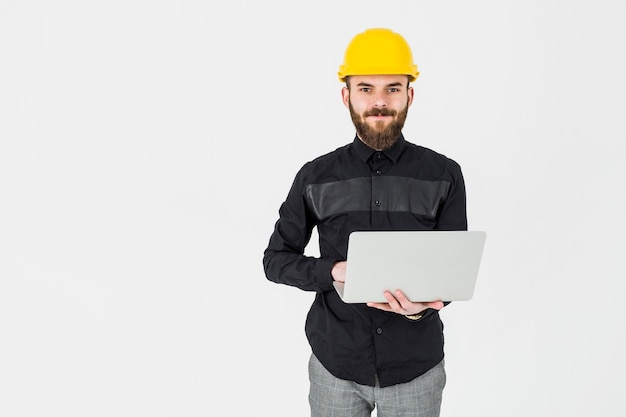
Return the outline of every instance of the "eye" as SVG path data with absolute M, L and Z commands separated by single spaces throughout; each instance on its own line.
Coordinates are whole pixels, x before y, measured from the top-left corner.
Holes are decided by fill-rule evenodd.
M 388 89 L 388 92 L 393 93 L 401 91 L 399 90 L 401 89 L 394 87 L 392 87 Z
M 360 91 L 363 92 L 367 93 L 371 91 L 371 88 L 367 87 L 362 87 L 361 86 Z

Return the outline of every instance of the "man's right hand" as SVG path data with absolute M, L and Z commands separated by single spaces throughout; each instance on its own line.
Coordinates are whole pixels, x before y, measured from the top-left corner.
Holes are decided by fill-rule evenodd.
M 332 267 L 331 271 L 331 275 L 334 281 L 343 282 L 345 282 L 346 268 L 347 262 L 345 261 L 340 261 L 336 263 Z

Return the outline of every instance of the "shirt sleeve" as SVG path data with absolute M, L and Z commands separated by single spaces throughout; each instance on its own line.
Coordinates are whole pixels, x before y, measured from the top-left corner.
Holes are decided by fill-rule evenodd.
M 267 279 L 274 282 L 289 285 L 308 291 L 327 291 L 333 288 L 333 280 L 330 272 L 337 259 L 317 258 L 304 255 L 304 251 L 311 237 L 312 231 L 316 224 L 314 217 L 309 209 L 305 199 L 305 167 L 297 174 L 286 199 L 279 209 L 279 218 L 276 223 L 263 257 L 263 265 Z
M 446 199 L 439 211 L 436 226 L 436 230 L 468 230 L 467 214 L 466 209 L 466 192 L 463 174 L 459 164 L 452 160 L 448 160 L 452 179 L 448 194 Z M 444 306 L 448 305 L 452 302 L 444 300 Z
M 451 182 L 447 197 L 438 210 L 437 220 L 435 228 L 438 230 L 468 230 L 466 203 L 466 192 L 464 178 L 460 167 L 454 160 L 448 160 L 448 166 L 451 177 Z

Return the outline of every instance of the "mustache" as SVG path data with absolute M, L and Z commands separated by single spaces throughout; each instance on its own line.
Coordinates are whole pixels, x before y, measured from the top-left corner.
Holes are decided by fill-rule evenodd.
M 376 116 L 395 116 L 397 115 L 397 111 L 385 108 L 374 108 L 363 113 L 363 117 Z

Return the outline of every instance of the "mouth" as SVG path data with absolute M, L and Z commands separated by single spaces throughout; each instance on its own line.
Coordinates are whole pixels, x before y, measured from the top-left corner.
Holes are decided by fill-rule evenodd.
M 370 126 L 372 128 L 376 130 L 381 130 L 387 128 L 393 121 L 392 117 L 386 116 L 371 116 L 366 118 L 366 124 Z
M 369 122 L 378 125 L 381 123 L 385 123 L 385 124 L 390 122 L 393 120 L 393 116 L 389 115 L 378 114 L 374 115 L 368 115 L 364 118 Z

